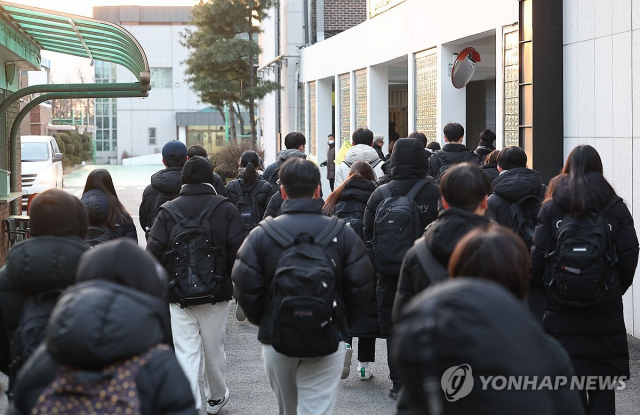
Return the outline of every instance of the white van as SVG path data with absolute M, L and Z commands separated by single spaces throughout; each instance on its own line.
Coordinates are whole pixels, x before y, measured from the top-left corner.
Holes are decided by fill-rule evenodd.
M 22 199 L 23 207 L 26 206 L 29 196 L 36 193 L 41 193 L 46 190 L 53 188 L 63 188 L 63 168 L 62 164 L 63 156 L 59 149 L 55 138 L 50 136 L 38 136 L 28 135 L 21 137 L 21 150 L 22 190 L 23 194 Z

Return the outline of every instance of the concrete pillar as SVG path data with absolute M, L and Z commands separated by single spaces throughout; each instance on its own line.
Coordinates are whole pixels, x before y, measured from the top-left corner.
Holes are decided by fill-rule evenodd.
M 187 144 L 186 139 L 186 126 L 179 126 L 178 129 L 178 140 L 186 145 Z
M 318 80 L 316 84 L 316 126 L 317 150 L 316 154 L 319 162 L 325 160 L 327 148 L 327 138 L 330 133 L 332 133 L 332 112 L 333 96 L 332 92 L 333 82 L 333 78 L 325 78 L 327 79 Z
M 307 145 L 309 142 L 310 132 L 310 115 L 311 111 L 310 102 L 310 91 L 309 84 L 307 81 L 304 85 L 304 92 L 303 96 L 305 112 L 304 113 L 305 121 L 304 130 L 304 134 L 307 139 Z M 305 148 L 307 154 L 310 154 L 310 149 L 308 145 Z
M 408 130 L 410 134 L 416 130 L 416 73 L 415 54 L 411 53 L 408 56 Z
M 340 75 L 335 75 L 334 79 L 335 91 L 335 131 L 331 131 L 336 135 L 336 153 L 338 152 L 342 144 L 342 140 L 340 139 L 341 123 L 341 113 L 342 115 L 341 106 L 341 98 Z
M 502 149 L 504 146 L 504 83 L 504 54 L 503 50 L 504 36 L 502 27 L 498 27 L 496 30 L 496 107 L 496 130 L 495 128 L 496 140 L 495 145 L 497 149 Z
M 389 83 L 388 66 L 370 66 L 367 71 L 368 92 L 367 97 L 367 122 L 368 126 L 375 134 L 379 134 L 385 136 L 385 142 L 388 142 L 389 108 Z
M 461 49 L 461 45 L 440 45 L 438 48 L 438 87 L 439 105 L 438 112 L 439 116 L 438 121 L 438 136 L 442 144 L 444 144 L 444 139 L 442 130 L 447 123 L 452 122 L 457 122 L 466 128 L 466 89 L 457 89 L 452 85 L 449 73 L 449 65 L 453 62 L 452 57 L 453 53 L 459 53 Z M 463 141 L 466 145 L 466 134 Z

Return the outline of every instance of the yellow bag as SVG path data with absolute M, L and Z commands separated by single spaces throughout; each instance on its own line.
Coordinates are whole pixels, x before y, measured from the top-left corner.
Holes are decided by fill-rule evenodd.
M 336 154 L 335 160 L 334 161 L 336 165 L 337 165 L 341 164 L 344 160 L 348 151 L 352 146 L 350 141 L 351 140 L 342 138 L 342 144 L 339 151 Z

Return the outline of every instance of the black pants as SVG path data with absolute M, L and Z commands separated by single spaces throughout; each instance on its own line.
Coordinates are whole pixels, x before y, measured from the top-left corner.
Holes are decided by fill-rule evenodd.
M 391 358 L 391 351 L 393 343 L 393 337 L 389 336 L 386 341 L 387 345 L 387 350 L 388 364 L 390 373 L 389 378 L 392 382 L 393 389 L 397 391 L 401 390 L 402 385 L 399 378 L 397 369 L 395 363 Z
M 582 398 L 586 408 L 587 408 L 587 415 L 613 415 L 616 413 L 615 400 L 615 390 L 591 390 L 587 391 L 581 391 Z
M 357 342 L 358 346 L 358 354 L 357 360 L 360 362 L 375 362 L 375 348 L 376 338 L 369 338 L 359 337 Z M 345 337 L 345 342 L 353 346 L 353 337 Z
M 328 179 L 330 187 L 330 189 L 333 193 L 334 190 L 334 187 L 335 179 Z

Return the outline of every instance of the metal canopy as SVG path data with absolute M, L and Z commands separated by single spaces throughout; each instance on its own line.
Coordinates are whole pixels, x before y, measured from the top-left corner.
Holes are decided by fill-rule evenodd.
M 42 49 L 87 58 L 109 62 L 121 65 L 129 69 L 140 82 L 148 84 L 150 75 L 148 62 L 145 54 L 139 43 L 130 33 L 120 26 L 113 23 L 80 16 L 73 15 L 11 3 L 4 1 L 0 1 L 0 13 L 3 18 Z

